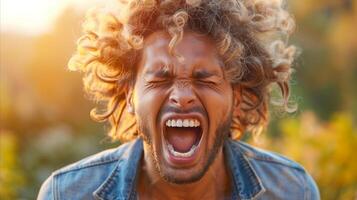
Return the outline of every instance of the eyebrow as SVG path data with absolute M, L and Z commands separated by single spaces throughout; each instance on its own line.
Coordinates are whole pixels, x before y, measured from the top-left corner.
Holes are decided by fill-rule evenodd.
M 204 70 L 198 70 L 193 72 L 193 77 L 199 79 L 203 79 L 208 78 L 214 76 L 219 76 L 213 72 L 211 72 Z
M 156 77 L 163 78 L 165 78 L 170 76 L 170 71 L 168 67 L 166 66 L 161 67 L 160 69 L 156 70 L 155 69 L 147 71 L 145 74 L 148 75 L 152 75 Z

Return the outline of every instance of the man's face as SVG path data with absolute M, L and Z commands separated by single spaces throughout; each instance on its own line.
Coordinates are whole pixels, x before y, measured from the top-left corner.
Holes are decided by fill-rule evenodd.
M 162 177 L 169 182 L 178 183 L 187 183 L 199 180 L 205 173 L 216 156 L 222 149 L 223 140 L 227 135 L 230 128 L 233 102 L 233 91 L 231 86 L 224 76 L 222 63 L 213 42 L 209 37 L 190 32 L 185 32 L 183 38 L 175 47 L 175 52 L 185 59 L 179 61 L 176 56 L 171 56 L 167 49 L 171 38 L 166 32 L 158 31 L 146 37 L 141 59 L 138 65 L 136 81 L 133 92 L 133 105 L 139 129 L 145 143 L 145 155 L 153 164 Z

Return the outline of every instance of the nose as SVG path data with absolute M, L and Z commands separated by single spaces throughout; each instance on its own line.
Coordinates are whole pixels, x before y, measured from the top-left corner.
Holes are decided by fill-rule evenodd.
M 183 109 L 188 109 L 194 105 L 196 101 L 196 97 L 197 98 L 193 90 L 192 86 L 191 86 L 187 84 L 181 85 L 183 84 L 175 84 L 175 85 L 170 95 L 169 100 L 170 104 L 174 106 L 175 107 Z

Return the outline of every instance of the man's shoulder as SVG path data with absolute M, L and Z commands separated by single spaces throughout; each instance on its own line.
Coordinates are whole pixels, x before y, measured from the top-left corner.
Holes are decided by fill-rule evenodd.
M 301 165 L 289 158 L 285 156 L 278 153 L 256 147 L 241 141 L 233 141 L 232 143 L 233 148 L 237 148 L 244 156 L 245 157 L 251 161 L 257 162 L 260 163 L 268 163 L 275 166 L 280 166 L 302 171 L 306 171 L 305 170 Z
M 63 167 L 53 172 L 53 175 L 56 176 L 67 173 L 75 172 L 80 170 L 93 168 L 114 164 L 112 163 L 117 163 L 125 154 L 126 150 L 131 146 L 133 142 L 128 142 L 130 143 L 125 143 L 115 148 L 105 150 L 89 156 L 82 159 L 78 161 Z
M 266 150 L 261 149 L 240 141 L 231 141 L 230 144 L 234 154 L 240 153 L 253 170 L 259 181 L 265 189 L 264 197 L 270 197 L 273 199 L 279 199 L 288 193 L 301 195 L 301 199 L 319 199 L 319 193 L 317 185 L 309 173 L 300 164 L 280 154 Z
M 87 157 L 83 159 L 59 169 L 53 172 L 42 185 L 39 194 L 38 199 L 51 199 L 56 195 L 56 199 L 64 195 L 69 198 L 74 196 L 81 197 L 80 199 L 92 199 L 93 192 L 109 177 L 115 168 L 117 168 L 121 161 L 129 159 L 131 151 L 135 142 L 131 142 L 125 143 L 116 148 L 106 150 Z

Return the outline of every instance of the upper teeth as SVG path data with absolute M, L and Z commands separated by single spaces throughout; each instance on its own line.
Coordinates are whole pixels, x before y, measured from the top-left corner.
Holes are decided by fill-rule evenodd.
M 194 119 L 170 119 L 172 120 L 167 120 L 166 122 L 166 126 L 171 127 L 196 127 L 200 126 L 200 122 L 198 120 Z

